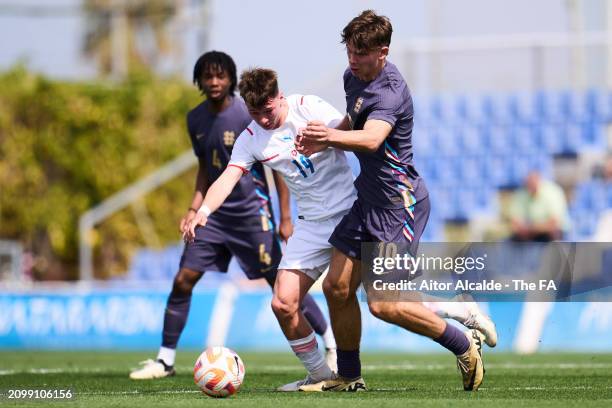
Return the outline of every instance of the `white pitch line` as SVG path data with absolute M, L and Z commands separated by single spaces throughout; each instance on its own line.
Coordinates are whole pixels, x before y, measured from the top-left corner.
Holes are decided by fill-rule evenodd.
M 108 391 L 86 392 L 76 392 L 74 397 L 85 396 L 111 396 L 134 395 L 177 394 L 198 394 L 202 391 L 194 390 L 166 390 L 144 391 L 135 390 L 133 391 Z M 478 391 L 552 391 L 575 390 L 593 390 L 612 389 L 612 386 L 601 387 L 585 386 L 579 386 L 567 387 L 562 387 L 481 387 Z M 368 390 L 375 392 L 403 392 L 418 391 L 413 388 L 406 388 L 399 387 L 395 388 L 377 388 Z M 256 389 L 251 391 L 276 392 L 271 389 Z M 457 391 L 462 391 L 462 388 L 456 388 Z
M 202 391 L 194 390 L 166 390 L 144 391 L 135 390 L 133 391 L 111 391 L 105 392 L 101 391 L 97 392 L 75 392 L 75 396 L 86 396 L 123 395 L 138 395 L 161 394 L 183 394 L 202 393 Z
M 562 370 L 585 369 L 612 369 L 612 363 L 527 363 L 523 364 L 511 363 L 490 363 L 485 364 L 487 369 L 558 369 Z M 106 373 L 127 374 L 129 370 L 119 369 L 97 368 L 28 368 L 30 369 L 12 370 L 0 370 L 0 376 L 4 376 L 20 374 L 37 374 L 41 375 L 52 374 L 91 374 Z M 389 370 L 398 371 L 403 370 L 407 371 L 416 370 L 448 370 L 451 365 L 437 364 L 371 364 L 363 366 L 364 371 L 374 371 Z M 300 366 L 296 365 L 255 365 L 253 371 L 281 372 L 290 371 L 300 371 L 304 369 Z M 179 366 L 176 371 L 180 374 L 184 374 L 192 372 L 192 368 L 187 366 Z

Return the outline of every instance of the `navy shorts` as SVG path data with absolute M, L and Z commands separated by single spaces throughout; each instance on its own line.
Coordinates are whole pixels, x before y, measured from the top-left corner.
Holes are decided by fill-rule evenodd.
M 234 231 L 227 229 L 222 230 L 212 225 L 196 228 L 194 241 L 186 244 L 180 262 L 180 267 L 189 269 L 199 272 L 211 271 L 226 272 L 232 256 L 235 256 L 241 268 L 245 273 L 248 279 L 254 279 L 265 278 L 273 283 L 276 277 L 277 269 L 282 256 L 282 252 L 277 234 L 273 231 L 262 231 L 254 232 Z
M 418 249 L 419 242 L 428 220 L 430 211 L 430 198 L 426 197 L 415 203 L 411 210 L 403 208 L 399 209 L 388 209 L 372 206 L 360 199 L 356 200 L 351 209 L 339 223 L 328 241 L 337 249 L 349 257 L 361 260 L 361 244 L 382 242 L 389 243 L 405 243 L 410 254 L 415 255 Z

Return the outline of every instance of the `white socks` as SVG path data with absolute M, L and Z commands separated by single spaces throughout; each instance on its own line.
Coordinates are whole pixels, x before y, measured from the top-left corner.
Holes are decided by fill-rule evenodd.
M 323 333 L 322 338 L 326 349 L 336 349 L 337 347 L 333 333 L 331 327 L 331 325 L 328 325 L 327 330 Z
M 465 302 L 459 301 L 450 301 L 448 302 L 423 302 L 424 306 L 433 312 L 441 318 L 449 318 L 457 321 L 461 323 L 465 322 L 469 316 L 470 312 Z
M 176 351 L 177 350 L 164 347 L 160 347 L 160 349 L 157 357 L 158 361 L 159 359 L 163 360 L 166 365 L 173 366 L 175 362 Z
M 296 355 L 301 361 L 307 370 L 311 378 L 315 381 L 320 381 L 332 378 L 332 372 L 326 363 L 324 356 L 319 351 L 314 331 L 310 335 L 304 338 L 295 340 L 289 340 L 289 343 Z

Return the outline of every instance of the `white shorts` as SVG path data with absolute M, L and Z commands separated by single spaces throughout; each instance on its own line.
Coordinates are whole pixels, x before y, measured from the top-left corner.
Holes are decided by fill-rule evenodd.
M 315 220 L 311 221 L 298 219 L 295 224 L 293 235 L 289 238 L 280 263 L 278 269 L 287 269 L 298 270 L 311 278 L 311 279 L 316 280 L 326 271 L 330 264 L 332 252 L 332 245 L 328 241 L 335 228 L 344 216 L 350 210 L 348 209 L 329 218 L 322 220 Z

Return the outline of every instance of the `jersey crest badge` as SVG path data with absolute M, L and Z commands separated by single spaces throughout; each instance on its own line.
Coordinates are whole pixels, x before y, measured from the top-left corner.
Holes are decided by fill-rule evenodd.
M 223 135 L 224 144 L 227 146 L 233 146 L 235 141 L 235 132 L 231 131 L 225 131 L 223 134 Z
M 355 113 L 359 113 L 360 110 L 362 106 L 364 99 L 363 101 L 363 97 L 358 97 L 356 101 L 353 110 Z

